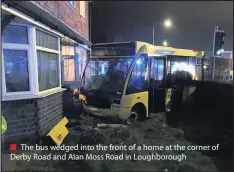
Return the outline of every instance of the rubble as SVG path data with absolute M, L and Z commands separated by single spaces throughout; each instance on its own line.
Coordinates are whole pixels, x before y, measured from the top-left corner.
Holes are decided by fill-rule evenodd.
M 78 129 L 85 131 L 92 131 L 93 129 L 93 128 L 87 125 L 80 125 L 75 128 Z
M 121 124 L 97 124 L 97 127 L 101 128 L 105 128 L 109 127 L 114 128 L 124 127 L 124 128 L 128 126 Z
M 69 130 L 69 134 L 64 144 L 68 145 L 83 144 L 91 145 L 100 144 L 106 145 L 110 144 L 117 145 L 131 145 L 135 144 L 140 145 L 171 145 L 175 144 L 186 145 L 194 144 L 188 140 L 188 134 L 183 126 L 180 128 L 174 128 L 168 123 L 167 114 L 163 113 L 154 115 L 146 121 L 134 123 L 130 125 L 126 125 L 120 120 L 103 118 L 81 114 L 82 115 L 77 114 L 80 110 L 78 109 L 73 118 L 69 118 L 69 125 L 67 126 Z M 73 169 L 83 169 L 80 171 L 88 171 L 93 172 L 98 170 L 101 171 L 105 171 L 108 169 L 111 171 L 122 171 L 125 169 L 129 169 L 129 171 L 154 171 L 177 172 L 208 171 L 212 170 L 217 172 L 217 168 L 215 163 L 210 156 L 201 153 L 201 152 L 196 151 L 184 152 L 188 158 L 186 161 L 180 163 L 176 163 L 169 161 L 153 161 L 149 162 L 141 161 L 74 161 L 76 162 L 69 161 L 57 162 L 53 161 L 44 163 L 46 165 L 53 166 L 54 171 L 64 170 L 65 171 L 70 171 Z M 88 151 L 82 153 L 101 154 L 99 155 L 107 153 L 113 154 L 113 152 L 96 151 Z M 33 165 L 32 171 L 44 165 L 41 162 Z M 126 154 L 135 154 L 140 153 L 137 151 L 127 151 Z M 171 151 L 170 154 L 178 154 L 178 152 Z M 203 131 L 201 127 L 193 126 Z M 161 154 L 166 154 L 169 152 L 163 152 L 162 150 Z M 24 168 L 19 168 L 25 171 L 26 167 Z M 188 125 L 189 129 L 191 129 L 191 125 Z M 115 154 L 122 153 L 117 151 Z M 200 136 L 202 133 L 198 132 Z

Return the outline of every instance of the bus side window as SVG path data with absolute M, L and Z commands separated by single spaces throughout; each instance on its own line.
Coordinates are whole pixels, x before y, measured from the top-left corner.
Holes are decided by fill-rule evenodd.
M 153 82 L 156 87 L 161 87 L 163 85 L 164 75 L 163 76 L 164 70 L 164 61 L 162 60 L 152 59 L 151 68 L 151 72 L 150 77 L 151 83 Z
M 144 60 L 140 58 L 136 62 L 134 68 L 132 72 L 129 80 L 126 94 L 131 94 L 139 92 L 145 91 L 146 87 L 145 87 L 148 81 L 147 81 L 145 76 L 147 72 L 147 61 Z

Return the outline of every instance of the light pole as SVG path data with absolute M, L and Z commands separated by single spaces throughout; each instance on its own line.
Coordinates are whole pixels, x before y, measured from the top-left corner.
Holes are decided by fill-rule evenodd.
M 155 40 L 154 33 L 154 24 L 153 26 L 153 30 L 152 34 L 153 38 L 153 46 L 154 44 L 154 38 Z

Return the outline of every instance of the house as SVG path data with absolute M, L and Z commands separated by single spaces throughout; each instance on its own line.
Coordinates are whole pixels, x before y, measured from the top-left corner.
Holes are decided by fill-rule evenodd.
M 2 15 L 2 82 L 2 101 L 1 99 L 2 114 L 6 119 L 8 126 L 7 132 L 3 135 L 6 142 L 26 138 L 34 139 L 43 136 L 49 132 L 55 124 L 61 120 L 63 115 L 63 94 L 66 89 L 62 87 L 66 82 L 79 81 L 84 66 L 91 43 L 89 40 L 89 1 L 5 1 L 1 3 Z

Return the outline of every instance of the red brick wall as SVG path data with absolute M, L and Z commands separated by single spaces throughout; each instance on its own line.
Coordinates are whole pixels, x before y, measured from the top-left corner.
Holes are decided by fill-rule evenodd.
M 78 32 L 82 34 L 85 38 L 89 39 L 89 29 L 88 25 L 89 21 L 88 8 L 88 1 L 84 2 L 86 3 L 85 7 L 86 7 L 85 11 L 86 15 L 84 19 L 80 14 L 80 1 L 74 1 L 75 3 L 75 8 L 66 1 L 33 1 L 36 3 L 56 17 L 61 20 L 74 29 Z

